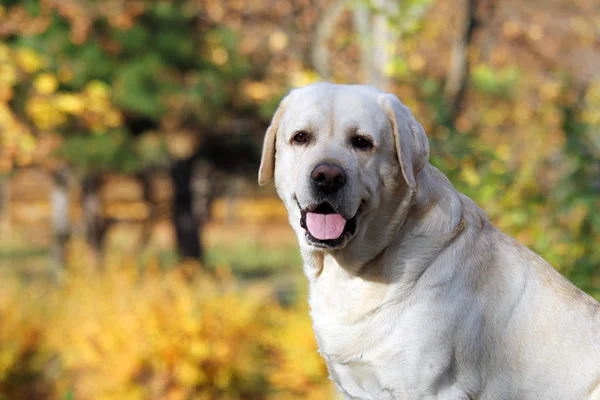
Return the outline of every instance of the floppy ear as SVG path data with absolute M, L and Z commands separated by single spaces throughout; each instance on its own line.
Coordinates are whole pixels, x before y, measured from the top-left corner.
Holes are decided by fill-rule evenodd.
M 416 193 L 416 176 L 425 166 L 428 162 L 429 154 L 429 143 L 422 125 L 416 121 L 409 109 L 395 96 L 389 94 L 385 94 L 379 100 L 381 105 L 387 114 L 390 120 L 392 127 L 396 150 L 403 176 L 406 182 L 411 189 Z
M 281 102 L 272 119 L 271 123 L 266 132 L 263 144 L 262 156 L 259 171 L 258 182 L 260 186 L 262 186 L 270 182 L 274 177 L 275 157 L 275 150 L 276 134 L 279 127 L 280 120 L 286 107 L 288 97 L 285 97 Z

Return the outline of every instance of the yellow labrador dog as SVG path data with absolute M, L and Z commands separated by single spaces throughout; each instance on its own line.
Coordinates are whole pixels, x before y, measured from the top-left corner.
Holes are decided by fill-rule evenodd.
M 311 316 L 320 351 L 326 362 L 332 379 L 345 399 L 380 400 L 403 399 L 569 400 L 600 399 L 600 305 L 561 276 L 539 256 L 492 226 L 484 212 L 465 196 L 457 192 L 445 176 L 428 162 L 429 147 L 425 132 L 409 111 L 395 96 L 370 87 L 319 83 L 292 91 L 280 105 L 266 134 L 258 181 L 262 186 L 274 178 L 279 195 L 287 207 L 290 222 L 297 235 L 310 287 Z

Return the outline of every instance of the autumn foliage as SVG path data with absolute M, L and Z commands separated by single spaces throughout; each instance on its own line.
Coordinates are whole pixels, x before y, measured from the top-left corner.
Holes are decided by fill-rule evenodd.
M 116 265 L 103 274 L 80 272 L 67 276 L 63 286 L 53 286 L 37 282 L 28 284 L 9 279 L 3 283 L 0 302 L 0 397 L 50 399 L 303 399 L 330 399 L 332 393 L 325 366 L 318 353 L 304 299 L 299 307 L 285 308 L 280 305 L 269 287 L 252 285 L 240 290 L 238 283 L 225 273 L 219 278 L 185 273 L 185 266 L 167 273 L 158 272 L 151 264 L 145 272 L 137 273 L 131 265 Z
M 51 195 L 57 174 L 65 168 L 76 178 L 68 189 L 73 203 L 63 216 L 73 227 L 73 236 L 63 243 L 68 266 L 59 280 L 50 282 L 47 276 L 19 276 L 21 259 L 11 260 L 0 278 L 0 399 L 331 399 L 331 386 L 316 347 L 304 298 L 283 306 L 272 281 L 248 281 L 240 276 L 277 275 L 289 265 L 289 231 L 281 230 L 287 217 L 271 186 L 256 189 L 255 171 L 245 167 L 244 199 L 218 199 L 212 206 L 212 216 L 224 226 L 207 228 L 207 269 L 189 274 L 186 267 L 168 269 L 161 258 L 174 241 L 169 221 L 173 187 L 169 185 L 169 162 L 216 149 L 202 147 L 209 133 L 220 139 L 235 135 L 243 139 L 243 156 L 258 145 L 280 98 L 290 89 L 320 79 L 320 74 L 337 83 L 365 83 L 373 48 L 388 55 L 382 69 L 386 88 L 408 105 L 427 132 L 431 145 L 431 162 L 448 176 L 454 185 L 483 208 L 495 225 L 537 252 L 581 288 L 600 300 L 600 60 L 597 47 L 600 16 L 595 0 L 481 0 L 454 2 L 439 0 L 374 1 L 310 0 L 199 0 L 161 1 L 7 0 L 0 5 L 0 263 L 12 257 L 13 246 L 22 246 L 28 254 L 36 246 L 51 247 L 50 240 L 34 240 L 29 231 L 51 231 Z M 81 249 L 82 189 L 88 177 L 100 180 L 98 216 L 116 223 L 107 235 L 102 262 L 92 262 Z M 388 20 L 393 41 L 379 43 L 361 33 L 361 17 Z M 145 243 L 127 251 L 123 233 L 137 223 L 136 242 Z M 137 179 L 142 172 L 149 177 L 152 200 L 142 199 L 145 188 Z M 241 236 L 243 230 L 270 243 L 268 251 Z M 19 230 L 37 218 L 46 226 Z M 160 227 L 159 234 L 140 231 L 154 224 Z M 214 170 L 212 182 L 228 182 Z M 315 47 L 326 55 L 320 68 Z M 232 246 L 210 248 L 219 240 Z M 297 250 L 292 247 L 294 264 L 299 264 Z M 395 6 L 379 10 L 375 3 Z M 112 241 L 123 247 L 110 251 Z

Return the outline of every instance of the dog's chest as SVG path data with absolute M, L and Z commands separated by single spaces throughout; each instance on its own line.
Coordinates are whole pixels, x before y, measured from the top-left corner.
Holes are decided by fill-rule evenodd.
M 447 335 L 441 334 L 441 330 L 436 328 L 436 318 L 431 310 L 437 308 L 428 306 L 426 301 L 400 307 L 396 303 L 384 302 L 378 307 L 370 307 L 360 318 L 358 313 L 346 310 L 356 303 L 352 299 L 352 286 L 348 286 L 338 300 L 330 291 L 328 296 L 312 287 L 310 299 L 312 320 L 320 351 L 326 361 L 331 377 L 340 391 L 349 399 L 366 400 L 394 400 L 419 398 L 429 394 L 429 390 L 443 376 L 452 357 L 449 345 L 445 342 Z M 451 386 L 454 377 L 450 376 L 444 381 Z M 430 326 L 430 330 L 423 330 L 423 326 Z M 344 313 L 344 303 L 349 305 Z
M 380 381 L 380 377 L 376 368 L 371 364 L 367 362 L 356 361 L 343 364 L 337 362 L 330 358 L 325 357 L 331 377 L 340 391 L 353 399 L 368 400 L 394 400 L 395 397 L 391 388 L 386 388 L 384 384 Z
M 399 383 L 397 377 L 390 376 L 398 371 L 398 365 L 393 365 L 395 355 L 391 348 L 398 349 L 393 343 L 398 338 L 385 334 L 385 327 L 380 321 L 368 319 L 350 324 L 345 323 L 335 319 L 328 313 L 323 314 L 313 308 L 311 313 L 320 351 L 326 362 L 332 379 L 340 391 L 346 394 L 350 399 L 373 400 L 390 400 L 398 398 L 393 394 Z

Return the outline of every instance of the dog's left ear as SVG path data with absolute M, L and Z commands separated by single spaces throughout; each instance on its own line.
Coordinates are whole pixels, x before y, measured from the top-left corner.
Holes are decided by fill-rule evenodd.
M 381 95 L 379 102 L 387 114 L 392 126 L 396 150 L 403 176 L 406 182 L 411 189 L 416 193 L 416 176 L 425 166 L 428 162 L 429 154 L 429 143 L 423 127 L 414 117 L 408 108 L 395 96 L 391 94 Z
M 259 169 L 258 184 L 262 186 L 270 182 L 274 178 L 275 157 L 276 159 L 275 153 L 276 135 L 279 128 L 280 121 L 286 106 L 289 96 L 288 94 L 281 102 L 272 119 L 271 123 L 266 132 L 264 140 L 261 161 Z

